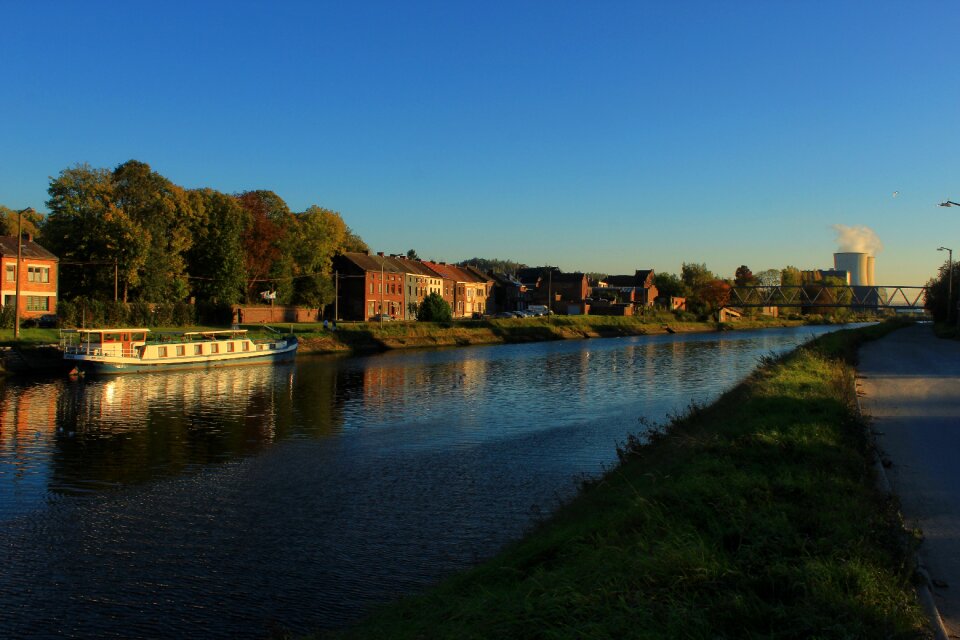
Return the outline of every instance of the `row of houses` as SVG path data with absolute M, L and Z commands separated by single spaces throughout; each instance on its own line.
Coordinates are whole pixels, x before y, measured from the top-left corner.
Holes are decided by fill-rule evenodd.
M 639 308 L 652 305 L 657 295 L 653 270 L 637 270 L 634 275 L 613 276 L 592 284 L 584 273 L 566 273 L 554 267 L 525 268 L 513 275 L 485 273 L 473 267 L 409 258 L 399 255 L 345 253 L 334 258 L 336 297 L 333 313 L 340 320 L 368 320 L 381 315 L 399 320 L 415 320 L 417 308 L 429 294 L 436 293 L 448 302 L 455 318 L 468 318 L 538 306 L 559 314 L 606 314 L 631 315 Z M 59 259 L 25 233 L 19 245 L 20 259 L 19 268 L 17 261 L 18 244 L 16 236 L 0 236 L 0 294 L 3 307 L 12 307 L 20 281 L 20 315 L 26 319 L 57 311 Z
M 449 304 L 455 318 L 469 318 L 506 311 L 516 311 L 538 306 L 559 314 L 585 314 L 632 315 L 639 308 L 652 306 L 657 296 L 653 270 L 637 270 L 634 275 L 612 276 L 601 282 L 590 283 L 585 273 L 565 273 L 554 267 L 525 268 L 512 275 L 483 272 L 473 267 L 410 258 L 400 255 L 345 253 L 334 258 L 336 289 L 335 317 L 344 320 L 370 320 L 381 316 L 399 320 L 415 320 L 417 308 L 430 293 L 437 293 Z

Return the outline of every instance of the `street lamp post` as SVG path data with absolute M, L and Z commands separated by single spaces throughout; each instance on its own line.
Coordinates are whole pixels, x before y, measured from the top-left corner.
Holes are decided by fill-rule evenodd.
M 953 311 L 952 298 L 952 274 L 953 270 L 952 265 L 952 249 L 941 246 L 936 250 L 941 251 L 948 251 L 948 314 L 947 323 L 950 325 Z

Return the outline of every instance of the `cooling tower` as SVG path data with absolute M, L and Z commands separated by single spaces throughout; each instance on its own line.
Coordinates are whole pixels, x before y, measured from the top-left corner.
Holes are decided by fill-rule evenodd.
M 869 282 L 868 256 L 864 253 L 843 252 L 834 254 L 835 269 L 849 272 L 851 286 L 868 286 Z
M 867 280 L 866 284 L 869 286 L 876 286 L 875 277 L 875 256 L 867 256 Z

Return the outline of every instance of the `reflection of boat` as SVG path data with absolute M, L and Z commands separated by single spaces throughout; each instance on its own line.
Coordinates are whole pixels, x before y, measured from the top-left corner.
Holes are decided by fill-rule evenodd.
M 253 340 L 246 336 L 246 330 L 219 330 L 188 332 L 173 334 L 154 334 L 157 340 L 148 341 L 149 329 L 116 328 L 112 329 L 78 329 L 61 331 L 61 345 L 65 361 L 74 362 L 80 372 L 111 374 L 216 367 L 278 361 L 294 358 L 299 342 L 293 335 L 263 340 Z

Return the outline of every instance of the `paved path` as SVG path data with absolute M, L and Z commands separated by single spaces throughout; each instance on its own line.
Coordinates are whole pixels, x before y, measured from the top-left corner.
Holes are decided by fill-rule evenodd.
M 925 538 L 919 554 L 934 583 L 934 597 L 950 636 L 960 637 L 960 342 L 935 338 L 930 325 L 914 325 L 863 346 L 860 353 L 861 401 L 864 411 L 874 418 L 880 448 L 893 464 L 887 471 L 893 491 L 900 497 L 904 516 L 908 524 L 922 529 Z

